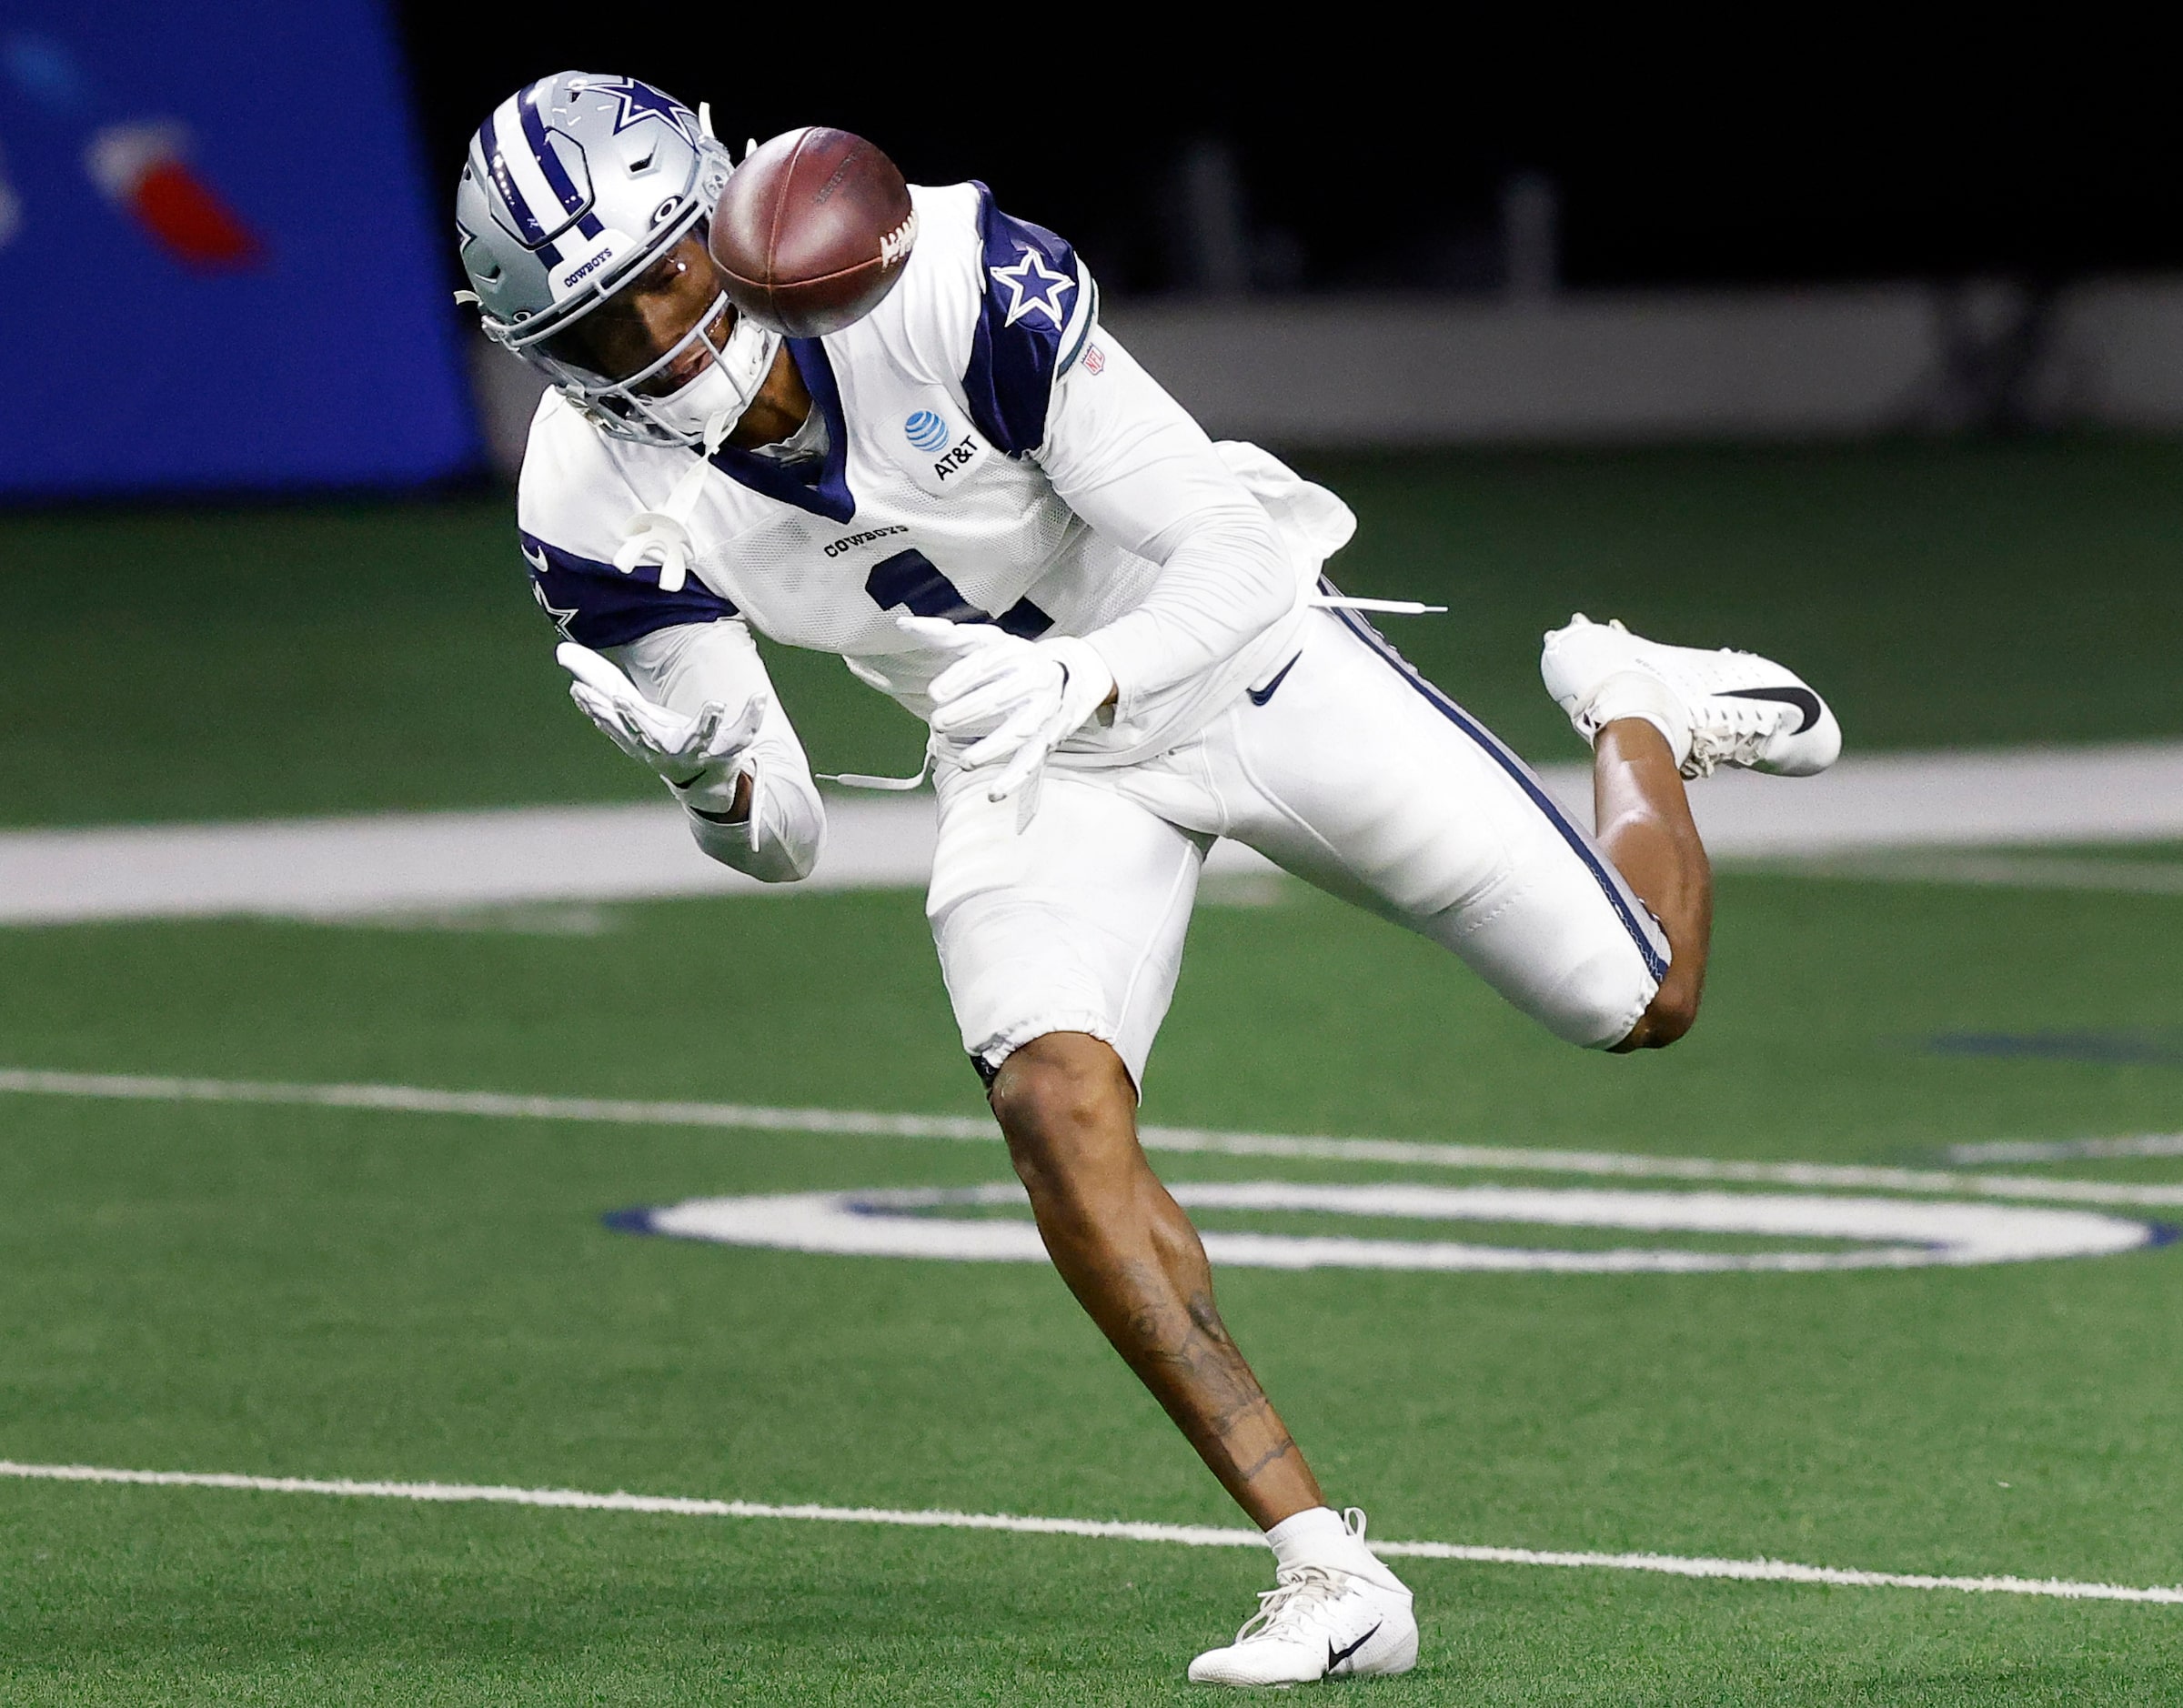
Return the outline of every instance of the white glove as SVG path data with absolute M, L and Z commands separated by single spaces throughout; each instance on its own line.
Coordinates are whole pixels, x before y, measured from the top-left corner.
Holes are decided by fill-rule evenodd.
M 989 799 L 998 802 L 1023 791 L 1019 829 L 1035 809 L 1035 782 L 1054 749 L 1090 722 L 1117 687 L 1111 671 L 1094 648 L 1073 637 L 1031 642 L 990 624 L 959 624 L 938 618 L 905 617 L 897 620 L 902 630 L 956 658 L 931 684 L 933 730 L 945 740 L 967 744 L 957 761 L 967 770 L 998 768 L 987 786 Z
M 570 687 L 571 698 L 622 751 L 656 771 L 686 803 L 718 816 L 731 811 L 745 757 L 754 744 L 769 704 L 766 694 L 755 694 L 730 725 L 723 704 L 709 700 L 694 718 L 647 699 L 611 660 L 576 643 L 562 643 L 555 658 L 575 678 Z

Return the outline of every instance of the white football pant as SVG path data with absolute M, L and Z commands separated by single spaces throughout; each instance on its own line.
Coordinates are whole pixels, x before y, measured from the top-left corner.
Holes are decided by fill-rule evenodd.
M 1563 814 L 1531 771 L 1469 714 L 1417 674 L 1354 612 L 1314 610 L 1306 614 L 1295 658 L 1239 697 L 1197 737 L 1153 759 L 1107 769 L 1049 767 L 1031 824 L 1019 836 L 1017 801 L 988 802 L 983 780 L 943 766 L 938 779 L 940 832 L 928 911 L 965 1048 L 989 1076 L 1016 1047 L 1051 1030 L 1084 1031 L 1113 1046 L 1138 1083 L 1172 997 L 1201 868 L 1214 839 L 1232 837 L 1310 883 L 1384 915 L 1450 949 L 1508 1000 L 1572 1044 L 1608 1047 L 1629 1034 L 1656 992 L 1670 958 L 1665 933 L 1584 829 Z

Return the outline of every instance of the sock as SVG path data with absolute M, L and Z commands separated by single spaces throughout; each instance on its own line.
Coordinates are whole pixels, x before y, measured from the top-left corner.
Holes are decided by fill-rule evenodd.
M 1276 1555 L 1277 1571 L 1307 1565 L 1326 1567 L 1362 1576 L 1383 1584 L 1399 1587 L 1399 1582 L 1349 1528 L 1341 1513 L 1322 1505 L 1296 1513 L 1268 1530 L 1264 1536 Z
M 1607 677 L 1584 708 L 1583 716 L 1596 729 L 1619 719 L 1636 718 L 1654 725 L 1665 737 L 1678 768 L 1688 759 L 1693 742 L 1688 712 L 1679 697 L 1664 680 L 1646 670 L 1629 669 Z

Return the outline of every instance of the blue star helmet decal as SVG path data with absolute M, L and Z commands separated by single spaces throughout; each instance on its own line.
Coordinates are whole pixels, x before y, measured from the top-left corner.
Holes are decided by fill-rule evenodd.
M 616 135 L 642 119 L 655 117 L 665 121 L 693 146 L 699 140 L 695 115 L 660 90 L 633 78 L 616 78 L 589 84 L 589 90 L 615 97 L 620 105 L 613 125 Z

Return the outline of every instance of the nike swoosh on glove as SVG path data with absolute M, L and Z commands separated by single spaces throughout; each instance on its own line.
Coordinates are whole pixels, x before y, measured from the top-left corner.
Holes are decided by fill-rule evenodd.
M 929 690 L 935 704 L 931 726 L 942 738 L 965 745 L 957 761 L 965 770 L 994 769 L 986 788 L 990 801 L 1020 796 L 1019 830 L 1035 811 L 1036 782 L 1054 749 L 1090 722 L 1117 685 L 1098 651 L 1075 637 L 1029 641 L 990 624 L 959 624 L 934 618 L 899 618 L 898 626 L 931 648 L 954 654 L 953 661 L 935 678 Z
M 656 771 L 685 803 L 717 815 L 731 811 L 744 759 L 756 740 L 770 701 L 765 694 L 753 695 L 731 724 L 724 704 L 709 700 L 694 718 L 648 699 L 609 658 L 575 643 L 564 643 L 557 648 L 556 660 L 571 673 L 570 698 L 623 752 Z

